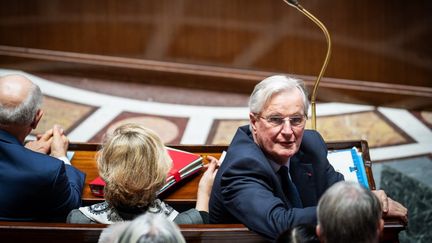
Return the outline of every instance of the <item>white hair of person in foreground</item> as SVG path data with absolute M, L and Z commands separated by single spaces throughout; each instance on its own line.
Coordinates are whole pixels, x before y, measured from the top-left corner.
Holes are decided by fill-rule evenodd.
M 147 212 L 131 221 L 125 221 L 114 224 L 103 230 L 99 239 L 99 243 L 174 243 L 184 243 L 186 242 L 180 231 L 179 227 L 173 222 L 167 219 L 164 215 Z

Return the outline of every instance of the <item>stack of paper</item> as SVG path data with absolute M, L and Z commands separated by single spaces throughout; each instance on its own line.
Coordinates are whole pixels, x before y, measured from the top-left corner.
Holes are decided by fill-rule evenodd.
M 361 155 L 355 147 L 351 149 L 337 150 L 333 151 L 329 151 L 328 157 L 327 157 L 330 163 L 334 168 L 339 173 L 343 174 L 345 181 L 352 181 L 357 182 L 361 184 L 367 188 L 369 188 L 366 172 L 363 160 Z

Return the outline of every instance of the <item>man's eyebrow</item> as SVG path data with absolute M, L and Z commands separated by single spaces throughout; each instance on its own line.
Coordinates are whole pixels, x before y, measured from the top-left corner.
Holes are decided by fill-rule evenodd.
M 279 112 L 274 111 L 274 112 L 267 113 L 269 114 L 266 116 L 278 116 L 282 117 L 283 115 Z
M 270 113 L 266 116 L 269 117 L 281 117 L 283 118 L 288 117 L 292 117 L 303 116 L 303 114 L 301 113 L 295 113 L 287 115 L 286 116 L 279 113 Z

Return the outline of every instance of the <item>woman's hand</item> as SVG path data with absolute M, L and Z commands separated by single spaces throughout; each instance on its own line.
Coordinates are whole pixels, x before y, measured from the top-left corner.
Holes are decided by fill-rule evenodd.
M 201 178 L 198 186 L 197 197 L 196 209 L 199 211 L 204 211 L 208 212 L 209 210 L 209 200 L 212 189 L 213 183 L 220 164 L 218 160 L 215 158 L 211 156 L 207 156 L 207 159 L 211 161 L 203 167 L 206 167 L 207 169 L 204 173 Z

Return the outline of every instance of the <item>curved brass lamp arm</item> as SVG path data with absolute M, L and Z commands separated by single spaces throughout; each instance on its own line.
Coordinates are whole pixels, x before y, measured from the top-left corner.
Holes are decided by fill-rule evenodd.
M 329 33 L 327 29 L 324 24 L 309 12 L 305 9 L 295 0 L 283 0 L 285 3 L 297 9 L 306 16 L 310 19 L 317 25 L 318 25 L 323 32 L 326 38 L 328 49 L 327 47 L 327 51 L 325 59 L 320 72 L 314 84 L 313 89 L 311 94 L 312 120 L 312 129 L 316 130 L 316 97 L 319 84 L 322 77 L 327 67 L 330 58 L 331 52 L 331 38 Z

